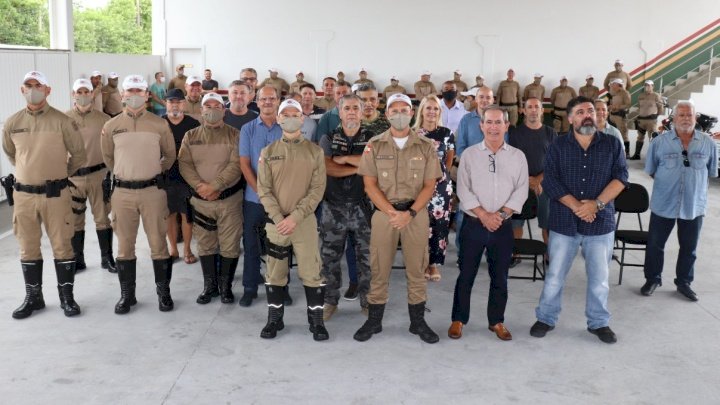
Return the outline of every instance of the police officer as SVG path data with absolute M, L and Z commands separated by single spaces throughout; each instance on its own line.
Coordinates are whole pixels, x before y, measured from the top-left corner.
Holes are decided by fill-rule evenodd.
M 86 268 L 84 257 L 85 221 L 86 203 L 89 199 L 101 253 L 101 267 L 112 273 L 117 272 L 112 249 L 112 230 L 109 217 L 110 212 L 109 189 L 103 191 L 103 182 L 109 173 L 103 161 L 100 144 L 102 127 L 111 118 L 103 112 L 93 109 L 92 83 L 86 79 L 79 79 L 74 82 L 72 95 L 74 103 L 73 109 L 66 112 L 79 126 L 84 143 L 87 159 L 85 166 L 77 170 L 70 179 L 72 184 L 70 190 L 72 197 L 72 210 L 75 215 L 74 222 L 74 234 L 71 241 L 76 261 L 76 270 L 81 270 Z
M 28 318 L 34 311 L 45 307 L 42 291 L 43 261 L 41 251 L 41 226 L 44 225 L 53 250 L 60 302 L 66 316 L 80 315 L 80 309 L 74 299 L 73 292 L 75 268 L 75 259 L 70 241 L 73 234 L 73 214 L 71 210 L 71 198 L 67 176 L 77 171 L 86 161 L 85 150 L 78 126 L 73 120 L 47 103 L 47 97 L 51 91 L 47 79 L 41 72 L 30 71 L 24 77 L 21 90 L 28 106 L 6 119 L 3 129 L 3 148 L 9 160 L 16 168 L 17 181 L 14 185 L 15 208 L 13 214 L 14 232 L 20 246 L 20 256 L 26 291 L 25 301 L 11 315 L 16 319 Z
M 553 106 L 553 127 L 558 134 L 563 134 L 569 131 L 570 127 L 566 110 L 568 102 L 576 96 L 575 90 L 567 85 L 568 81 L 566 76 L 561 76 L 560 85 L 552 90 L 550 98 L 551 103 Z
M 97 109 L 98 111 L 103 112 L 103 108 L 102 87 L 103 89 L 102 73 L 97 70 L 91 72 L 90 77 L 90 81 L 93 87 L 92 91 L 93 99 L 93 108 Z
M 508 113 L 511 125 L 513 126 L 517 125 L 519 110 L 521 101 L 520 86 L 518 82 L 514 80 L 515 71 L 512 69 L 507 70 L 507 79 L 500 82 L 498 89 L 496 93 L 497 97 L 497 101 L 499 105 L 505 108 Z
M 363 85 L 369 85 L 373 87 L 374 88 L 375 86 L 373 81 L 369 79 L 368 80 L 368 75 L 366 69 L 363 67 L 361 67 L 359 73 L 359 79 L 354 82 L 354 84 Z
M 523 101 L 526 101 L 531 98 L 536 98 L 542 101 L 544 98 L 545 91 L 545 87 L 541 83 L 541 81 L 544 76 L 540 73 L 535 73 L 533 83 L 527 85 L 523 92 Z
M 222 303 L 234 303 L 234 297 L 231 288 L 238 262 L 240 241 L 242 233 L 242 212 L 241 173 L 238 154 L 239 131 L 223 122 L 225 110 L 222 97 L 216 93 L 210 92 L 203 97 L 203 125 L 186 132 L 178 156 L 180 173 L 191 188 L 194 232 L 197 241 L 204 282 L 204 289 L 197 299 L 198 304 L 208 304 L 212 297 L 218 295 L 218 288 Z M 218 261 L 220 264 L 218 280 L 216 264 Z
M 420 100 L 429 95 L 436 95 L 438 94 L 437 90 L 432 82 L 430 82 L 431 74 L 430 70 L 426 70 L 421 73 L 421 80 L 417 81 L 414 85 L 415 97 L 416 100 Z
M 599 96 L 599 88 L 593 85 L 594 78 L 591 74 L 586 76 L 586 84 L 578 89 L 578 95 L 588 98 L 592 100 L 596 100 Z
M 371 281 L 370 290 L 367 296 L 369 312 L 368 319 L 354 335 L 354 340 L 367 341 L 373 334 L 382 332 L 382 319 L 388 296 L 389 277 L 399 239 L 401 243 L 405 262 L 408 294 L 408 307 L 411 321 L 410 332 L 419 335 L 422 340 L 428 343 L 436 343 L 440 338 L 424 321 L 427 282 L 423 275 L 429 263 L 428 241 L 429 223 L 426 207 L 434 192 L 436 182 L 442 175 L 437 153 L 431 140 L 418 136 L 409 126 L 413 113 L 410 97 L 400 94 L 389 97 L 386 115 L 392 126 L 388 131 L 370 140 L 363 154 L 358 172 L 362 176 L 367 194 L 377 208 L 371 219 L 371 239 L 370 243 Z
M 286 94 L 289 90 L 289 86 L 287 82 L 283 79 L 278 76 L 278 72 L 277 68 L 270 68 L 268 71 L 271 77 L 266 78 L 258 87 L 260 88 L 264 86 L 268 85 L 272 86 L 276 88 L 280 94 Z
M 123 111 L 122 99 L 118 87 L 119 75 L 113 71 L 108 74 L 108 83 L 101 88 L 102 97 L 103 111 L 110 116 L 113 117 L 119 114 Z
M 160 311 L 171 311 L 174 305 L 169 288 L 172 272 L 172 263 L 165 238 L 167 227 L 165 219 L 168 215 L 167 198 L 164 188 L 165 178 L 160 174 L 167 171 L 176 160 L 174 139 L 166 121 L 145 110 L 145 103 L 149 97 L 147 83 L 141 75 L 129 75 L 124 79 L 123 90 L 124 112 L 106 123 L 103 128 L 101 145 L 104 162 L 114 175 L 114 190 L 111 198 L 113 227 L 118 238 L 117 267 L 122 296 L 115 306 L 115 314 L 126 314 L 137 302 L 135 294 L 136 266 L 135 245 L 140 218 L 149 241 Z
M 267 323 L 260 334 L 262 338 L 274 338 L 279 330 L 284 328 L 283 318 L 284 310 L 282 289 L 287 284 L 288 268 L 288 258 L 292 254 L 296 257 L 298 265 L 298 275 L 304 286 L 307 302 L 307 315 L 314 341 L 327 340 L 329 336 L 323 322 L 323 307 L 325 291 L 324 282 L 320 273 L 320 264 L 316 218 L 314 212 L 322 198 L 326 183 L 326 174 L 322 149 L 302 136 L 301 129 L 304 118 L 301 105 L 295 99 L 287 99 L 280 105 L 277 121 L 282 128 L 282 137 L 262 150 L 258 165 L 257 185 L 259 198 L 267 214 L 266 230 L 268 255 L 267 261 L 266 288 L 269 311 Z
M 462 75 L 462 71 L 460 69 L 456 69 L 453 73 L 453 82 L 456 86 L 458 92 L 463 92 L 468 90 L 468 87 L 466 83 L 462 80 L 461 79 Z
M 351 234 L 355 252 L 353 259 L 357 264 L 358 271 L 357 290 L 362 311 L 367 314 L 367 294 L 370 282 L 369 251 L 371 206 L 364 190 L 363 180 L 357 173 L 362 153 L 367 143 L 375 134 L 360 126 L 364 104 L 357 95 L 347 95 L 340 98 L 338 107 L 342 125 L 319 141 L 325 155 L 325 164 L 328 176 L 321 216 L 321 237 L 322 275 L 327 282 L 324 311 L 324 320 L 328 320 L 337 310 L 340 294 L 339 290 L 342 283 L 341 270 L 341 258 L 346 249 L 346 241 Z
M 324 78 L 322 83 L 323 95 L 322 97 L 315 100 L 314 105 L 327 111 L 333 109 L 336 105 L 334 97 L 334 90 L 337 80 L 334 78 L 329 76 Z
M 186 100 L 183 112 L 187 115 L 199 121 L 201 120 L 202 110 L 201 100 L 202 94 L 202 82 L 200 78 L 196 76 L 190 76 L 187 80 L 185 86 Z
M 629 145 L 628 131 L 625 119 L 631 104 L 631 98 L 630 94 L 623 86 L 623 79 L 613 79 L 610 83 L 610 89 L 609 93 L 611 97 L 608 106 L 610 113 L 610 122 L 619 130 L 622 135 L 626 158 L 629 158 Z
M 175 88 L 179 89 L 185 93 L 185 88 L 188 77 L 184 75 L 184 64 L 180 64 L 176 66 L 176 76 L 172 78 L 168 84 L 167 91 Z
M 638 116 L 635 122 L 638 135 L 634 154 L 629 160 L 639 160 L 641 151 L 644 144 L 644 140 L 647 133 L 652 135 L 657 129 L 657 116 L 663 111 L 664 105 L 661 95 L 653 91 L 654 82 L 651 80 L 644 81 L 644 91 L 639 94 L 638 99 Z
M 627 72 L 623 71 L 623 60 L 617 59 L 614 64 L 614 70 L 607 74 L 603 84 L 606 91 L 610 91 L 610 83 L 615 79 L 621 79 L 624 85 L 626 90 L 629 91 L 632 87 L 632 80 L 630 76 Z
M 390 80 L 391 84 L 383 89 L 383 96 L 386 101 L 392 94 L 400 93 L 401 94 L 407 94 L 406 90 L 403 86 L 399 85 L 399 81 L 397 76 L 392 76 Z
M 296 73 L 296 81 L 290 84 L 289 88 L 289 92 L 291 93 L 293 92 L 300 93 L 302 85 L 309 84 L 308 82 L 304 80 L 304 74 L 301 70 Z

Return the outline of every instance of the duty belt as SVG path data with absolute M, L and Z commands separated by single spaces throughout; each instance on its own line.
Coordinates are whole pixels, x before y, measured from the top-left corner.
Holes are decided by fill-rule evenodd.
M 644 116 L 638 116 L 637 119 L 655 120 L 657 119 L 658 115 L 656 114 L 650 114 L 652 115 Z
M 502 103 L 501 101 L 500 105 L 501 107 L 516 106 L 517 106 L 517 102 L 513 103 Z
M 554 106 L 553 107 L 554 110 L 558 110 L 566 112 L 567 108 L 568 107 L 564 107 Z
M 117 187 L 129 189 L 142 189 L 157 185 L 157 178 L 152 178 L 154 179 L 139 181 L 125 181 L 117 179 L 114 180 L 114 186 Z
M 60 197 L 60 191 L 67 187 L 70 183 L 68 179 L 64 178 L 65 179 L 53 180 L 47 180 L 44 185 L 25 185 L 17 182 L 14 184 L 14 188 L 16 191 L 34 194 L 46 194 L 47 197 Z
M 396 211 L 408 211 L 414 203 L 415 201 L 413 200 L 409 200 L 411 201 L 407 201 L 395 203 L 391 203 L 393 207 Z
M 614 115 L 616 116 L 625 117 L 627 114 L 627 110 L 618 110 L 620 111 L 611 112 L 610 115 Z
M 242 182 L 240 180 L 236 184 L 231 187 L 226 189 L 222 192 L 220 194 L 217 200 L 223 200 L 235 194 L 242 189 Z M 193 197 L 203 200 L 207 200 L 202 197 L 193 189 L 190 189 L 191 193 Z
M 72 176 L 72 177 L 79 176 L 86 176 L 90 174 L 101 170 L 107 167 L 104 163 L 101 163 L 96 165 L 88 167 L 78 169 Z

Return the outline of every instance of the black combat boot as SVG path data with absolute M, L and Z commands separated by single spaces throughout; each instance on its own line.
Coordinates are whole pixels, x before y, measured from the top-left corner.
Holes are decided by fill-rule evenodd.
M 115 307 L 115 314 L 125 314 L 129 312 L 131 307 L 138 303 L 135 296 L 136 280 L 136 259 L 130 260 L 123 260 L 117 259 L 117 272 L 121 289 L 121 297 Z
M 323 312 L 325 291 L 325 287 L 312 287 L 304 286 L 307 303 L 307 312 L 309 324 L 309 329 L 313 334 L 313 339 L 316 341 L 323 341 L 329 339 L 329 334 L 324 324 L 323 317 Z
M 424 319 L 425 307 L 425 301 L 418 304 L 408 304 L 409 313 L 411 324 L 409 329 L 410 333 L 419 335 L 422 340 L 427 343 L 435 343 L 439 341 L 439 337 L 427 324 Z
M 76 261 L 72 260 L 61 260 L 55 259 L 55 267 L 58 285 L 57 285 L 60 301 L 60 306 L 64 311 L 65 316 L 69 317 L 79 315 L 81 312 L 80 308 L 76 302 L 75 303 L 73 292 Z
M 163 312 L 171 311 L 175 306 L 170 294 L 170 284 L 172 273 L 172 258 L 163 259 L 153 260 L 153 267 L 154 271 L 157 295 L 158 294 L 159 310 Z
M 369 340 L 373 335 L 382 332 L 382 320 L 385 308 L 385 304 L 368 304 L 368 318 L 359 330 L 353 336 L 355 340 L 362 342 Z
M 266 285 L 266 293 L 268 304 L 268 319 L 267 323 L 260 333 L 261 338 L 269 339 L 276 338 L 277 332 L 284 329 L 284 324 L 283 320 L 284 310 L 282 288 L 284 287 L 272 285 Z
M 293 304 L 293 300 L 289 293 L 289 284 L 288 284 L 283 287 L 282 292 L 283 302 L 285 306 L 290 306 Z
M 111 273 L 117 273 L 116 263 L 115 262 L 113 256 L 112 242 L 113 238 L 113 232 L 112 228 L 101 230 L 97 230 L 98 242 L 100 247 L 101 255 L 101 268 L 106 269 Z
M 207 255 L 199 257 L 200 262 L 203 274 L 204 286 L 203 290 L 197 298 L 196 302 L 199 304 L 207 304 L 211 302 L 212 297 L 216 297 L 219 296 L 218 285 L 218 280 L 216 272 L 216 257 L 219 255 Z
M 76 265 L 75 268 L 76 271 L 81 271 L 87 268 L 84 258 L 84 248 L 85 230 L 81 231 L 76 231 L 71 239 L 71 243 L 75 258 Z
M 12 313 L 12 317 L 16 319 L 23 319 L 28 317 L 36 310 L 45 308 L 44 298 L 42 292 L 42 282 L 43 260 L 31 260 L 21 261 L 21 265 L 25 283 L 26 295 L 22 304 Z
M 630 142 L 624 142 L 625 151 L 626 159 L 629 159 L 630 157 Z
M 640 160 L 641 158 L 640 154 L 644 144 L 644 142 L 637 141 L 636 143 L 635 152 L 633 156 L 628 159 L 632 160 Z
M 234 303 L 235 296 L 232 292 L 232 284 L 238 263 L 239 258 L 227 258 L 220 255 L 220 275 L 218 283 L 218 287 L 220 291 L 221 303 Z

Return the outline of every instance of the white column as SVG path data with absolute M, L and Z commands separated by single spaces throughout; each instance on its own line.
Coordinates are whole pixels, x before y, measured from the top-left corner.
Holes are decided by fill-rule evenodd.
M 50 49 L 66 49 L 74 52 L 74 38 L 73 15 L 72 0 L 49 0 L 50 40 Z

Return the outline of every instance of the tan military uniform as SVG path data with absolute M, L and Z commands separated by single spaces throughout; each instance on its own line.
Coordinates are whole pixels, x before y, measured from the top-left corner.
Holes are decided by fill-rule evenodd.
M 606 77 L 603 84 L 605 90 L 610 91 L 610 82 L 615 79 L 622 79 L 624 83 L 625 89 L 629 91 L 632 86 L 632 80 L 630 76 L 627 72 L 624 71 L 618 72 L 614 70 L 609 72 Z
M 354 82 L 354 84 L 362 85 L 365 84 L 369 84 L 373 86 L 375 86 L 373 81 L 369 79 L 359 79 Z
M 166 120 L 146 111 L 142 111 L 136 115 L 126 112 L 108 121 L 103 128 L 101 143 L 103 159 L 108 168 L 114 173 L 116 181 L 148 181 L 170 168 L 176 159 L 174 139 Z M 135 260 L 135 245 L 139 224 L 141 217 L 148 240 L 153 260 L 168 259 L 169 254 L 165 237 L 167 230 L 166 218 L 169 214 L 167 204 L 166 192 L 155 185 L 139 189 L 122 188 L 116 185 L 111 199 L 112 209 L 112 226 L 118 238 L 118 260 Z
M 320 260 L 316 217 L 314 212 L 323 197 L 326 184 L 326 175 L 323 149 L 302 137 L 295 140 L 290 140 L 284 137 L 274 142 L 263 149 L 259 160 L 257 184 L 259 198 L 270 220 L 265 227 L 268 241 L 276 246 L 286 247 L 291 245 L 298 264 L 298 276 L 306 287 L 318 287 L 325 283 L 320 274 Z M 287 285 L 288 263 L 286 259 L 280 260 L 268 254 L 266 280 L 268 285 L 283 286 Z M 287 216 L 293 217 L 297 225 L 291 235 L 280 235 L 275 226 Z
M 523 94 L 523 99 L 524 101 L 532 97 L 536 97 L 542 102 L 544 98 L 545 91 L 545 87 L 541 84 L 531 83 L 525 87 Z
M 569 123 L 566 109 L 569 101 L 574 98 L 577 97 L 574 89 L 568 86 L 558 86 L 553 89 L 551 93 L 550 100 L 553 107 L 553 126 L 556 132 L 561 133 L 569 132 Z
M 78 124 L 86 152 L 87 160 L 80 173 L 75 173 L 70 179 L 74 186 L 69 187 L 72 197 L 72 209 L 75 215 L 74 231 L 83 231 L 85 227 L 85 221 L 86 201 L 89 200 L 96 230 L 103 230 L 111 227 L 109 216 L 111 208 L 109 203 L 104 203 L 103 196 L 102 183 L 108 171 L 104 164 L 101 149 L 101 130 L 110 117 L 101 111 L 91 110 L 85 114 L 73 108 L 65 113 Z M 93 171 L 84 175 L 82 171 Z
M 455 85 L 457 89 L 458 93 L 459 92 L 467 91 L 468 87 L 466 83 L 463 81 L 459 79 L 458 80 L 454 80 L 452 81 Z
M 35 111 L 24 109 L 9 117 L 5 122 L 3 129 L 3 148 L 11 164 L 16 167 L 15 174 L 17 183 L 26 186 L 46 186 L 46 181 L 66 179 L 86 162 L 85 150 L 78 126 L 72 119 L 56 109 L 46 104 L 42 109 Z M 70 191 L 66 185 L 61 191 L 59 197 L 46 197 L 45 193 L 39 194 L 22 191 L 14 191 L 13 230 L 20 246 L 20 261 L 42 260 L 41 247 L 41 225 L 44 225 L 52 247 L 54 258 L 58 260 L 73 260 L 74 254 L 70 241 L 74 233 L 73 227 L 74 217 L 71 208 L 71 196 Z
M 99 87 L 93 90 L 93 108 L 98 111 L 103 112 L 103 103 L 102 86 Z
M 336 107 L 336 103 L 332 97 L 330 99 L 324 96 L 320 98 L 318 98 L 314 101 L 314 105 L 327 111 L 329 111 Z
M 421 80 L 414 83 L 415 98 L 416 100 L 420 100 L 426 96 L 431 95 L 437 95 L 438 93 L 435 86 L 432 82 L 425 82 Z
M 103 111 L 111 116 L 117 115 L 121 113 L 123 109 L 122 99 L 118 88 L 114 88 L 109 85 L 102 86 L 102 90 Z
M 384 88 L 383 93 L 383 94 L 386 101 L 392 94 L 396 94 L 400 93 L 403 94 L 407 94 L 406 89 L 402 86 L 401 85 L 393 86 L 391 85 Z
M 279 77 L 275 79 L 268 77 L 257 87 L 259 88 L 268 85 L 276 88 L 280 94 L 287 93 L 289 89 L 288 83 L 283 79 Z
M 296 93 L 300 93 L 300 87 L 303 85 L 308 84 L 308 82 L 303 80 L 301 81 L 296 81 L 290 84 L 289 88 L 289 92 L 291 93 L 295 92 Z
M 638 116 L 636 121 L 638 134 L 637 142 L 643 142 L 647 133 L 651 134 L 657 130 L 657 117 L 663 110 L 663 102 L 660 94 L 653 92 L 648 93 L 644 91 L 638 95 Z
M 219 251 L 221 256 L 228 258 L 239 258 L 240 241 L 242 234 L 242 194 L 239 190 L 239 182 L 242 174 L 240 169 L 238 152 L 239 138 L 239 131 L 226 124 L 218 128 L 203 126 L 192 129 L 185 134 L 178 155 L 179 169 L 182 176 L 194 191 L 201 182 L 209 184 L 216 191 L 226 192 L 227 196 L 213 201 L 207 201 L 194 194 L 191 201 L 194 211 L 203 216 L 203 220 L 196 220 L 193 224 L 193 234 L 197 241 L 200 256 L 213 255 Z M 209 218 L 213 223 L 215 230 L 201 226 L 207 222 L 204 218 Z
M 506 109 L 508 113 L 509 119 L 511 125 L 516 125 L 518 120 L 518 105 L 521 100 L 520 88 L 519 83 L 513 80 L 504 80 L 500 82 L 496 95 L 498 104 Z
M 598 87 L 593 85 L 587 86 L 589 85 L 586 85 L 579 88 L 578 91 L 579 96 L 587 97 L 588 98 L 594 101 L 595 100 L 599 98 L 599 95 L 600 91 Z
M 616 93 L 610 92 L 611 97 L 608 107 L 610 112 L 609 116 L 609 120 L 617 127 L 621 134 L 624 142 L 629 142 L 628 137 L 628 131 L 625 119 L 627 112 L 631 105 L 631 98 L 630 93 L 621 87 Z
M 185 88 L 187 79 L 188 77 L 184 75 L 177 75 L 170 80 L 167 87 L 167 90 L 172 90 L 170 89 L 176 88 L 180 89 L 183 93 L 184 94 L 186 94 Z
M 187 97 L 186 96 L 183 112 L 187 115 L 201 122 L 202 122 L 202 103 L 201 105 L 202 98 L 198 98 L 198 100 L 194 102 Z
M 391 269 L 399 240 L 402 246 L 407 282 L 408 304 L 418 304 L 426 301 L 426 292 L 427 282 L 424 277 L 424 271 L 429 263 L 428 242 L 429 218 L 423 206 L 407 226 L 398 231 L 389 224 L 389 216 L 385 212 L 377 211 L 373 214 L 371 223 L 370 260 L 372 274 L 370 289 L 367 298 L 369 304 L 385 304 L 388 299 L 388 288 Z M 358 174 L 376 178 L 378 182 L 378 186 L 390 203 L 402 203 L 415 200 L 422 188 L 425 180 L 432 179 L 439 179 L 442 175 L 437 153 L 431 140 L 418 136 L 412 129 L 404 148 L 398 149 L 389 130 L 370 140 L 362 156 Z

